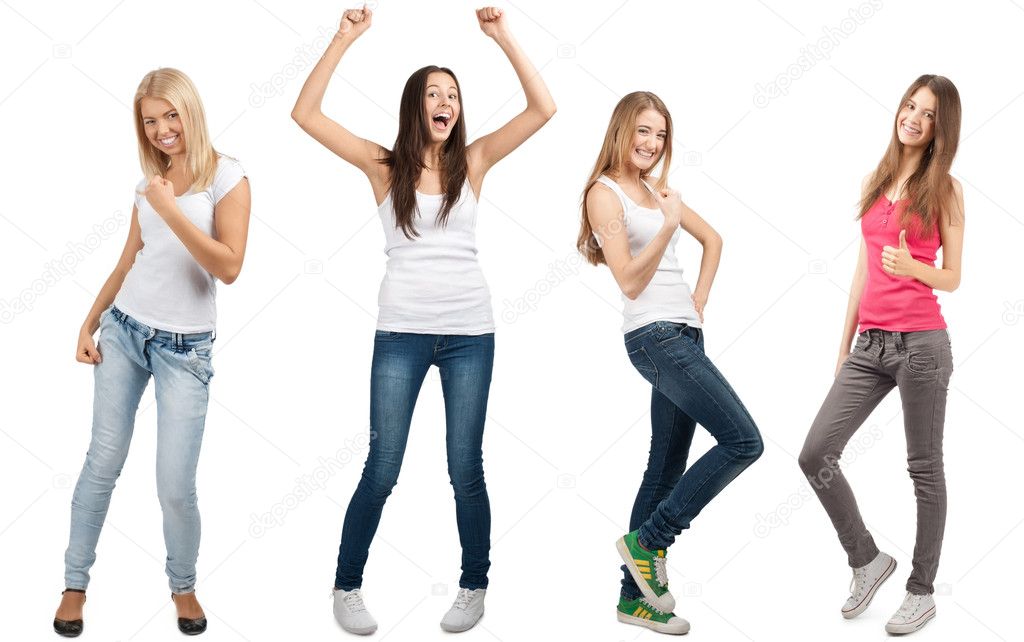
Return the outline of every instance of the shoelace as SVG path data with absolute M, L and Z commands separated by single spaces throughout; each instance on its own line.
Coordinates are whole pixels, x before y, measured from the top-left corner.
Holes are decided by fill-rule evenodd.
M 464 610 L 468 607 L 472 600 L 473 596 L 472 591 L 464 588 L 460 588 L 453 605 L 453 608 Z
M 922 596 L 918 596 L 908 592 L 900 608 L 895 615 L 894 618 L 902 618 L 908 620 L 914 616 L 920 608 L 922 599 Z
M 866 570 L 863 568 L 858 568 L 853 570 L 853 576 L 850 588 L 851 597 L 855 598 L 859 598 L 867 588 L 867 583 Z
M 366 610 L 360 591 L 356 589 L 349 592 L 343 597 L 343 601 L 352 613 L 365 612 Z
M 655 579 L 661 586 L 665 587 L 668 583 L 667 565 L 667 559 L 664 557 L 658 556 L 653 559 L 654 563 Z

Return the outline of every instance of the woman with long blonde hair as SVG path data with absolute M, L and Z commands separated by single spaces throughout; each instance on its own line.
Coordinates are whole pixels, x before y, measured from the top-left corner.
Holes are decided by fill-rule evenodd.
M 99 538 L 115 484 L 127 456 L 140 399 L 152 376 L 154 381 L 157 411 L 157 491 L 163 515 L 163 531 L 167 551 L 166 572 L 178 614 L 178 628 L 185 634 L 201 634 L 208 624 L 194 593 L 200 532 L 195 480 L 213 373 L 211 355 L 216 323 L 216 280 L 230 284 L 239 276 L 245 252 L 250 210 L 250 191 L 244 172 L 238 161 L 217 153 L 211 145 L 202 104 L 192 81 L 179 70 L 164 68 L 145 74 L 134 97 L 134 118 L 143 177 L 137 187 L 127 241 L 118 263 L 97 296 L 79 332 L 76 360 L 94 367 L 94 395 L 91 443 L 72 500 L 70 539 L 65 556 L 65 590 L 53 624 L 58 634 L 73 638 L 83 630 L 82 609 Z M 92 336 L 100 329 L 98 343 Z
M 853 492 L 838 463 L 845 445 L 878 404 L 896 386 L 902 400 L 909 468 L 917 499 L 917 530 L 912 569 L 902 604 L 884 627 L 888 633 L 903 634 L 917 631 L 935 616 L 934 586 L 947 512 L 942 446 L 947 389 L 953 368 L 949 335 L 934 289 L 952 292 L 960 283 L 964 207 L 961 186 L 949 173 L 958 146 L 961 117 L 959 93 L 949 78 L 923 74 L 906 89 L 892 127 L 889 145 L 877 168 L 863 180 L 859 215 L 862 239 L 850 293 L 833 384 L 806 438 L 799 463 L 833 523 L 853 571 L 851 594 L 840 611 L 847 620 L 864 612 L 881 584 L 893 574 L 897 562 L 877 547 L 860 514 Z M 942 247 L 942 268 L 935 267 L 938 248 Z M 855 332 L 859 332 L 851 353 Z
M 663 102 L 651 92 L 635 92 L 623 97 L 614 109 L 597 162 L 583 192 L 582 218 L 577 247 L 591 264 L 607 264 L 621 291 L 624 305 L 624 336 L 626 351 L 634 367 L 652 385 L 651 410 L 652 435 L 647 468 L 633 506 L 628 533 L 615 543 L 625 565 L 617 613 L 619 621 L 670 634 L 687 633 L 690 623 L 672 613 L 675 602 L 667 584 L 666 549 L 720 491 L 763 453 L 763 444 L 757 426 L 725 378 L 704 353 L 703 313 L 721 255 L 722 238 L 667 185 L 673 136 L 671 117 Z M 686 282 L 674 249 L 683 229 L 703 246 L 700 271 L 694 291 Z M 718 442 L 687 469 L 686 461 L 697 423 L 705 427 Z M 661 163 L 660 177 L 650 174 Z

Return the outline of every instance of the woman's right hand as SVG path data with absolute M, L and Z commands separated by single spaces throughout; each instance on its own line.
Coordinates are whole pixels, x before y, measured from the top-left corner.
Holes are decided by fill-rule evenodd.
M 665 226 L 675 228 L 680 225 L 684 211 L 684 207 L 679 192 L 675 190 L 666 187 L 666 188 L 654 191 L 654 197 L 665 218 Z
M 353 39 L 357 38 L 371 26 L 372 18 L 372 11 L 364 5 L 363 9 L 355 9 L 345 11 L 340 22 L 338 30 L 338 35 L 348 35 Z
M 849 357 L 849 353 L 843 354 L 841 353 L 838 358 L 835 371 L 834 377 L 838 377 L 840 371 L 843 365 Z
M 86 328 L 83 327 L 80 332 L 76 356 L 78 362 L 94 365 L 99 364 L 102 359 L 99 351 L 94 341 L 92 333 L 88 332 Z

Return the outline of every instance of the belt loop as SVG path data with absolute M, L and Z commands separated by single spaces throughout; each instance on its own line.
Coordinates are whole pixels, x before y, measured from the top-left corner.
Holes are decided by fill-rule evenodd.
M 893 333 L 895 346 L 898 353 L 904 352 L 903 333 L 901 332 L 897 331 Z
M 183 349 L 183 334 L 176 331 L 173 335 L 175 348 L 179 350 Z

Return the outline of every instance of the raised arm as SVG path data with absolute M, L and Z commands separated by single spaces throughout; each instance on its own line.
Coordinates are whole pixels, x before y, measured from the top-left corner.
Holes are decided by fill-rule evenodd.
M 476 11 L 480 29 L 495 41 L 510 61 L 518 77 L 526 97 L 527 105 L 523 111 L 497 130 L 479 138 L 468 146 L 467 151 L 471 181 L 478 193 L 484 177 L 491 167 L 514 150 L 542 127 L 555 113 L 556 107 L 548 89 L 542 78 L 510 32 L 507 18 L 503 10 L 491 6 Z
M 680 223 L 682 204 L 677 193 L 667 190 L 655 195 L 665 216 L 665 222 L 652 241 L 636 257 L 631 254 L 620 200 L 611 189 L 600 183 L 595 183 L 588 192 L 586 198 L 588 217 L 595 234 L 599 236 L 605 260 L 623 294 L 630 299 L 636 299 L 644 290 L 650 282 L 672 237 Z
M 173 183 L 159 176 L 154 176 L 147 186 L 145 195 L 150 204 L 199 264 L 208 272 L 226 284 L 231 284 L 240 273 L 245 252 L 250 211 L 250 192 L 248 179 L 244 178 L 217 202 L 214 213 L 216 239 L 199 229 L 178 207 L 174 195 Z
M 938 224 L 942 248 L 943 263 L 941 269 L 915 259 L 911 256 L 906 241 L 906 230 L 901 230 L 899 247 L 884 246 L 882 256 L 883 269 L 894 276 L 914 278 L 933 289 L 951 292 L 959 287 L 964 228 L 964 206 L 961 182 L 951 177 L 953 188 L 953 202 L 947 205 L 944 212 L 940 214 Z
M 343 159 L 363 171 L 369 179 L 379 203 L 387 191 L 386 168 L 379 162 L 386 152 L 381 145 L 359 137 L 322 113 L 321 104 L 329 82 L 343 55 L 355 40 L 371 26 L 373 12 L 367 8 L 357 10 L 348 10 L 343 14 L 338 31 L 303 85 L 291 114 L 292 118 L 305 132 Z
M 100 316 L 113 302 L 135 260 L 137 253 L 144 247 L 138 218 L 137 207 L 133 206 L 128 236 L 121 255 L 115 267 L 99 292 L 81 327 L 76 354 L 76 360 L 83 363 L 96 364 L 101 361 L 101 356 L 94 341 L 93 337 L 100 324 Z

